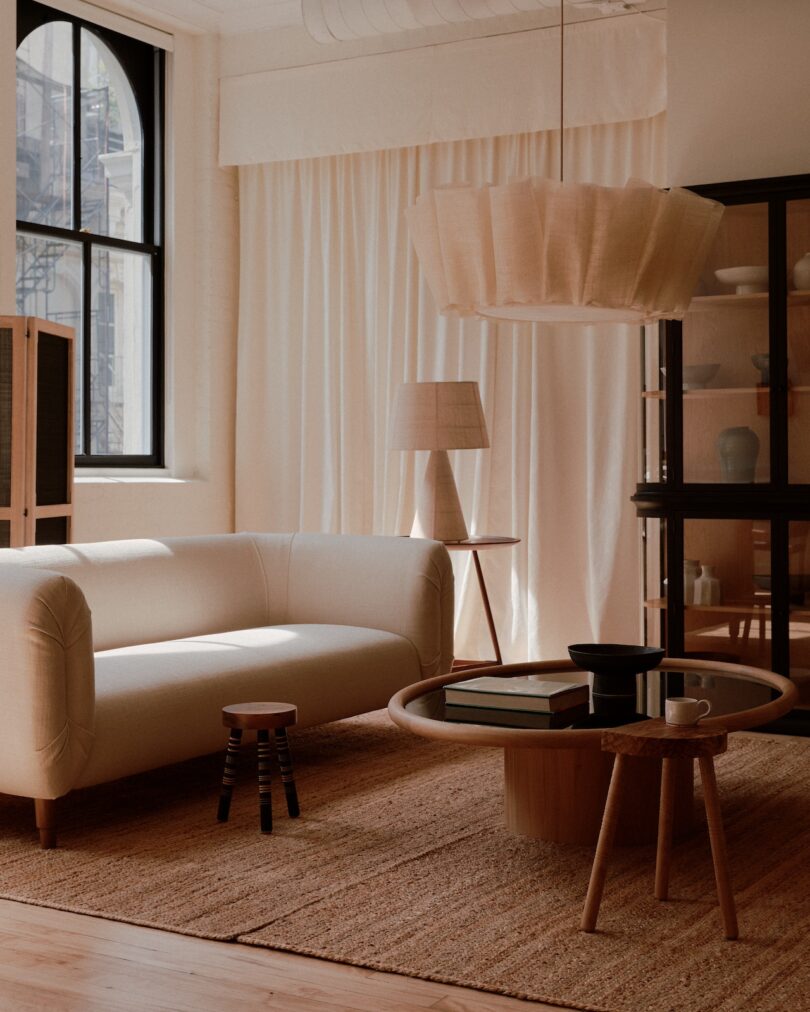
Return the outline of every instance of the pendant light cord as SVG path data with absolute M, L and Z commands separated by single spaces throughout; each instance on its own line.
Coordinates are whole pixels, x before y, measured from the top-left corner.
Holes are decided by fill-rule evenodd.
M 564 0 L 560 0 L 560 149 L 559 147 L 560 154 L 559 175 L 561 184 L 564 180 L 564 25 Z

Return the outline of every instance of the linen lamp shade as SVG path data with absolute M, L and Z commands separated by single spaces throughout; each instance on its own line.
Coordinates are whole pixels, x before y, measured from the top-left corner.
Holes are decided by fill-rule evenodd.
M 451 449 L 489 448 L 488 434 L 477 383 L 464 381 L 448 382 L 404 383 L 399 389 L 393 413 L 389 446 L 395 450 L 431 450 L 422 485 L 417 500 L 417 507 L 411 536 L 452 542 L 466 540 L 468 534 L 447 452 Z
M 660 190 L 647 183 L 631 180 L 622 188 L 531 178 L 496 186 L 449 185 L 423 193 L 407 213 L 411 238 L 426 279 L 441 313 L 448 315 L 471 315 L 515 321 L 604 322 L 650 323 L 660 319 L 681 319 L 686 311 L 723 214 L 723 206 L 684 189 Z

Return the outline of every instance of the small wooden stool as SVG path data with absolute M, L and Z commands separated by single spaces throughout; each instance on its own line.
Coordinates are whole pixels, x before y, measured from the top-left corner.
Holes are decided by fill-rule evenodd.
M 240 747 L 243 729 L 257 730 L 260 827 L 262 833 L 272 833 L 272 820 L 269 729 L 274 729 L 276 747 L 289 816 L 297 817 L 300 813 L 286 728 L 295 724 L 297 717 L 297 708 L 292 704 L 277 702 L 235 704 L 224 707 L 222 713 L 223 724 L 231 730 L 226 752 L 222 786 L 217 817 L 220 822 L 228 821 L 231 800 L 235 780 L 236 762 Z
M 601 750 L 615 753 L 614 765 L 580 928 L 587 933 L 595 930 L 619 809 L 620 794 L 627 756 L 644 756 L 662 759 L 662 769 L 655 885 L 655 898 L 667 900 L 671 852 L 675 772 L 674 759 L 698 759 L 701 774 L 717 891 L 726 938 L 737 939 L 738 933 L 735 906 L 729 876 L 725 841 L 713 757 L 727 751 L 727 731 L 696 726 L 684 727 L 666 724 L 662 718 L 602 731 Z

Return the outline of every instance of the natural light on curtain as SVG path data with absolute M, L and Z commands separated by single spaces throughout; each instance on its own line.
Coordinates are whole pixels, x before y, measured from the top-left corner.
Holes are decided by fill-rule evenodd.
M 401 534 L 410 530 L 416 488 L 427 454 L 388 450 L 389 415 L 399 383 L 408 380 L 478 380 L 493 448 L 450 454 L 470 532 L 520 536 L 521 545 L 482 556 L 505 661 L 566 656 L 566 643 L 600 639 L 639 640 L 639 537 L 630 498 L 636 478 L 639 330 L 628 326 L 558 327 L 441 318 L 422 277 L 408 237 L 404 212 L 425 189 L 461 179 L 477 184 L 531 176 L 553 177 L 558 166 L 557 137 L 546 132 L 240 167 L 241 277 L 237 410 L 236 529 Z M 566 130 L 566 177 L 620 186 L 631 176 L 664 182 L 665 122 L 663 114 L 646 120 Z M 454 559 L 457 581 L 457 656 L 492 656 L 474 574 L 465 555 Z

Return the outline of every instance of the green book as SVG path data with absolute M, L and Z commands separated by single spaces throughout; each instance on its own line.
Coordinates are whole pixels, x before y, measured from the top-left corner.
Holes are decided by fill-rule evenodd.
M 527 729 L 559 729 L 568 727 L 573 723 L 584 719 L 588 716 L 589 708 L 584 704 L 553 713 L 518 711 L 503 709 L 445 704 L 445 721 Z
M 588 684 L 540 680 L 524 676 L 512 677 L 480 676 L 451 684 L 445 687 L 445 702 L 450 704 L 543 713 L 555 712 L 589 703 L 589 688 Z

